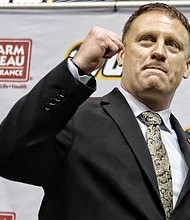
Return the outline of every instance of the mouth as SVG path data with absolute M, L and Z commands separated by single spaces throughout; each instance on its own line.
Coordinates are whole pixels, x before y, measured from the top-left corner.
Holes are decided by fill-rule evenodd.
M 143 70 L 152 70 L 157 72 L 161 72 L 159 71 L 166 73 L 167 73 L 167 72 L 166 68 L 158 65 L 145 65 L 143 68 Z

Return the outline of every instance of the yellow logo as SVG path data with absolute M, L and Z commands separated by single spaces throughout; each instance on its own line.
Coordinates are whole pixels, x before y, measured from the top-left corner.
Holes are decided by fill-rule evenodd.
M 190 134 L 190 126 L 189 126 L 185 128 L 184 127 L 184 131 L 189 134 Z

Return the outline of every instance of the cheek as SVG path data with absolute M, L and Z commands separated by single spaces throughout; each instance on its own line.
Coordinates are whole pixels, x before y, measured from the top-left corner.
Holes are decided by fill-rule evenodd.
M 169 76 L 169 81 L 170 85 L 173 85 L 173 87 L 177 88 L 179 85 L 183 77 L 184 69 L 180 68 L 180 63 L 179 66 L 177 68 L 171 67 L 170 73 Z
M 183 78 L 183 75 L 186 70 L 186 63 L 184 59 L 175 59 L 172 63 L 171 61 L 169 66 L 171 75 L 172 77 L 172 74 L 174 78 L 178 79 Z
M 139 50 L 138 52 L 135 50 L 130 50 L 125 56 L 124 63 L 126 68 L 130 68 L 135 69 L 139 68 L 139 66 L 141 66 L 143 62 L 144 59 L 143 56 L 144 58 L 143 54 L 139 54 Z

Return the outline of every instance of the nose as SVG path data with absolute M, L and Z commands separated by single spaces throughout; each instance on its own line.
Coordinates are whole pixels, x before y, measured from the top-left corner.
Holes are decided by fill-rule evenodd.
M 164 49 L 164 44 L 162 43 L 156 42 L 158 43 L 155 43 L 154 47 L 151 54 L 151 59 L 155 59 L 162 62 L 165 62 L 166 58 L 165 47 Z

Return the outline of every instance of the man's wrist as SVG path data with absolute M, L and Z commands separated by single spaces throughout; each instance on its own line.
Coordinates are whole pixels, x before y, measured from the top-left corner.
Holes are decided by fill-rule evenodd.
M 86 73 L 74 62 L 72 58 L 70 59 L 71 61 L 75 66 L 78 70 L 78 74 L 81 76 L 87 75 L 88 74 L 84 74 Z
M 68 60 L 68 68 L 72 75 L 77 79 L 84 84 L 87 84 L 89 80 L 90 80 L 92 76 L 90 74 L 90 76 L 86 74 L 73 62 L 72 57 L 69 57 Z

